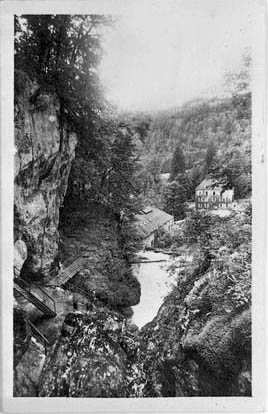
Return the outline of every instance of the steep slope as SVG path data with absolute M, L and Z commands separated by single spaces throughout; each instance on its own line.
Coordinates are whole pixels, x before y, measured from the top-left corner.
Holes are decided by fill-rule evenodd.
M 139 162 L 140 177 L 142 193 L 147 203 L 151 203 L 163 209 L 164 205 L 164 192 L 167 182 L 161 174 L 173 173 L 172 165 L 176 150 L 182 152 L 184 159 L 182 170 L 178 182 L 185 188 L 188 201 L 193 198 L 196 187 L 208 173 L 225 181 L 228 186 L 235 188 L 235 198 L 249 197 L 251 193 L 251 93 L 247 93 L 229 98 L 206 100 L 197 100 L 186 104 L 179 108 L 150 114 L 140 114 L 140 120 L 138 126 L 135 114 L 124 115 L 133 125 L 136 132 L 136 145 Z M 139 125 L 143 125 L 146 121 L 146 129 L 140 134 Z
M 186 169 L 190 169 L 197 165 L 202 165 L 205 158 L 207 148 L 212 143 L 215 147 L 221 162 L 225 162 L 232 152 L 240 153 L 241 158 L 245 157 L 244 162 L 250 169 L 250 160 L 251 134 L 251 94 L 245 94 L 232 99 L 219 99 L 191 102 L 180 108 L 155 114 L 149 127 L 147 135 L 144 139 L 146 158 L 154 159 L 158 162 L 159 172 L 163 173 L 170 172 L 172 156 L 177 145 L 180 145 L 185 157 Z

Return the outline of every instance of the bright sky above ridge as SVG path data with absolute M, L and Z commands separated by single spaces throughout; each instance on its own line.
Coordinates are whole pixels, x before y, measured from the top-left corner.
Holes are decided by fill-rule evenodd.
M 105 45 L 105 53 L 101 67 L 101 74 L 107 93 L 108 98 L 118 105 L 120 110 L 145 110 L 164 109 L 181 104 L 189 100 L 197 98 L 219 96 L 223 94 L 223 84 L 224 72 L 238 70 L 243 52 L 251 43 L 251 28 L 254 12 L 254 2 L 249 0 L 183 0 L 169 3 L 161 2 L 138 2 L 137 7 L 133 6 L 129 12 L 120 15 L 115 28 L 108 33 Z

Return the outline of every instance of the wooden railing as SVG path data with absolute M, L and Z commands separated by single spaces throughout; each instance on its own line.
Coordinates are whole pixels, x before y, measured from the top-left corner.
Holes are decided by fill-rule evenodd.
M 43 289 L 39 287 L 30 285 L 26 281 L 19 277 L 14 278 L 15 286 L 14 284 L 16 290 L 16 285 L 21 289 L 17 289 L 22 295 L 27 296 L 26 298 L 37 307 L 42 311 L 47 314 L 51 314 L 51 316 L 56 316 L 56 307 L 55 300 Z
M 29 321 L 28 320 L 29 328 L 30 326 L 32 336 L 40 343 L 44 346 L 45 350 L 45 355 L 47 352 L 47 348 L 50 344 L 48 340 L 38 329 L 34 324 Z
M 77 272 L 83 268 L 88 260 L 88 258 L 82 257 L 77 259 L 74 262 L 66 268 L 60 271 L 57 276 L 50 280 L 47 284 L 49 286 L 60 286 L 66 284 Z
M 65 283 L 64 287 L 69 290 L 75 293 L 81 294 L 81 296 L 83 296 L 92 301 L 92 296 L 86 292 L 86 291 L 79 287 L 69 282 Z

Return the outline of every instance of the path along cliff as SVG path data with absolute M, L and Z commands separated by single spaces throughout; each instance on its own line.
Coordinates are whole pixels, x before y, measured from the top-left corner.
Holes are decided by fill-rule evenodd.
M 60 106 L 56 96 L 41 91 L 38 85 L 24 78 L 25 82 L 21 92 L 15 96 L 15 181 L 14 214 L 14 276 L 18 287 L 15 294 L 14 327 L 14 396 L 36 396 L 39 391 L 38 383 L 43 364 L 50 356 L 53 344 L 62 337 L 61 331 L 63 322 L 69 313 L 75 311 L 86 313 L 90 311 L 95 312 L 95 319 L 100 319 L 105 308 L 108 320 L 109 312 L 115 312 L 122 321 L 132 314 L 130 306 L 138 304 L 140 295 L 140 285 L 131 272 L 129 264 L 123 254 L 117 218 L 108 209 L 97 204 L 79 203 L 79 206 L 63 206 L 72 162 L 74 158 L 77 141 L 76 135 L 60 122 L 59 114 Z M 85 266 L 77 272 L 68 285 L 58 286 L 50 283 L 61 269 L 63 262 L 66 267 L 82 256 L 87 258 Z M 30 294 L 40 300 L 45 300 L 45 295 L 40 299 L 40 288 L 56 304 L 56 316 L 50 319 L 29 300 Z M 49 342 L 49 346 L 44 347 L 33 334 L 29 324 L 34 325 Z M 20 295 L 18 290 L 25 293 Z M 99 392 L 104 392 L 102 387 Z

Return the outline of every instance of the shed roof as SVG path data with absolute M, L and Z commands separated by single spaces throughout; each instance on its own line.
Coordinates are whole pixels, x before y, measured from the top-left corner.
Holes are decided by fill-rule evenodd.
M 144 209 L 142 214 L 138 214 L 135 216 L 137 225 L 138 235 L 143 238 L 147 237 L 148 236 L 160 227 L 166 223 L 172 220 L 173 220 L 173 216 L 155 207 L 152 207 L 148 206 Z

